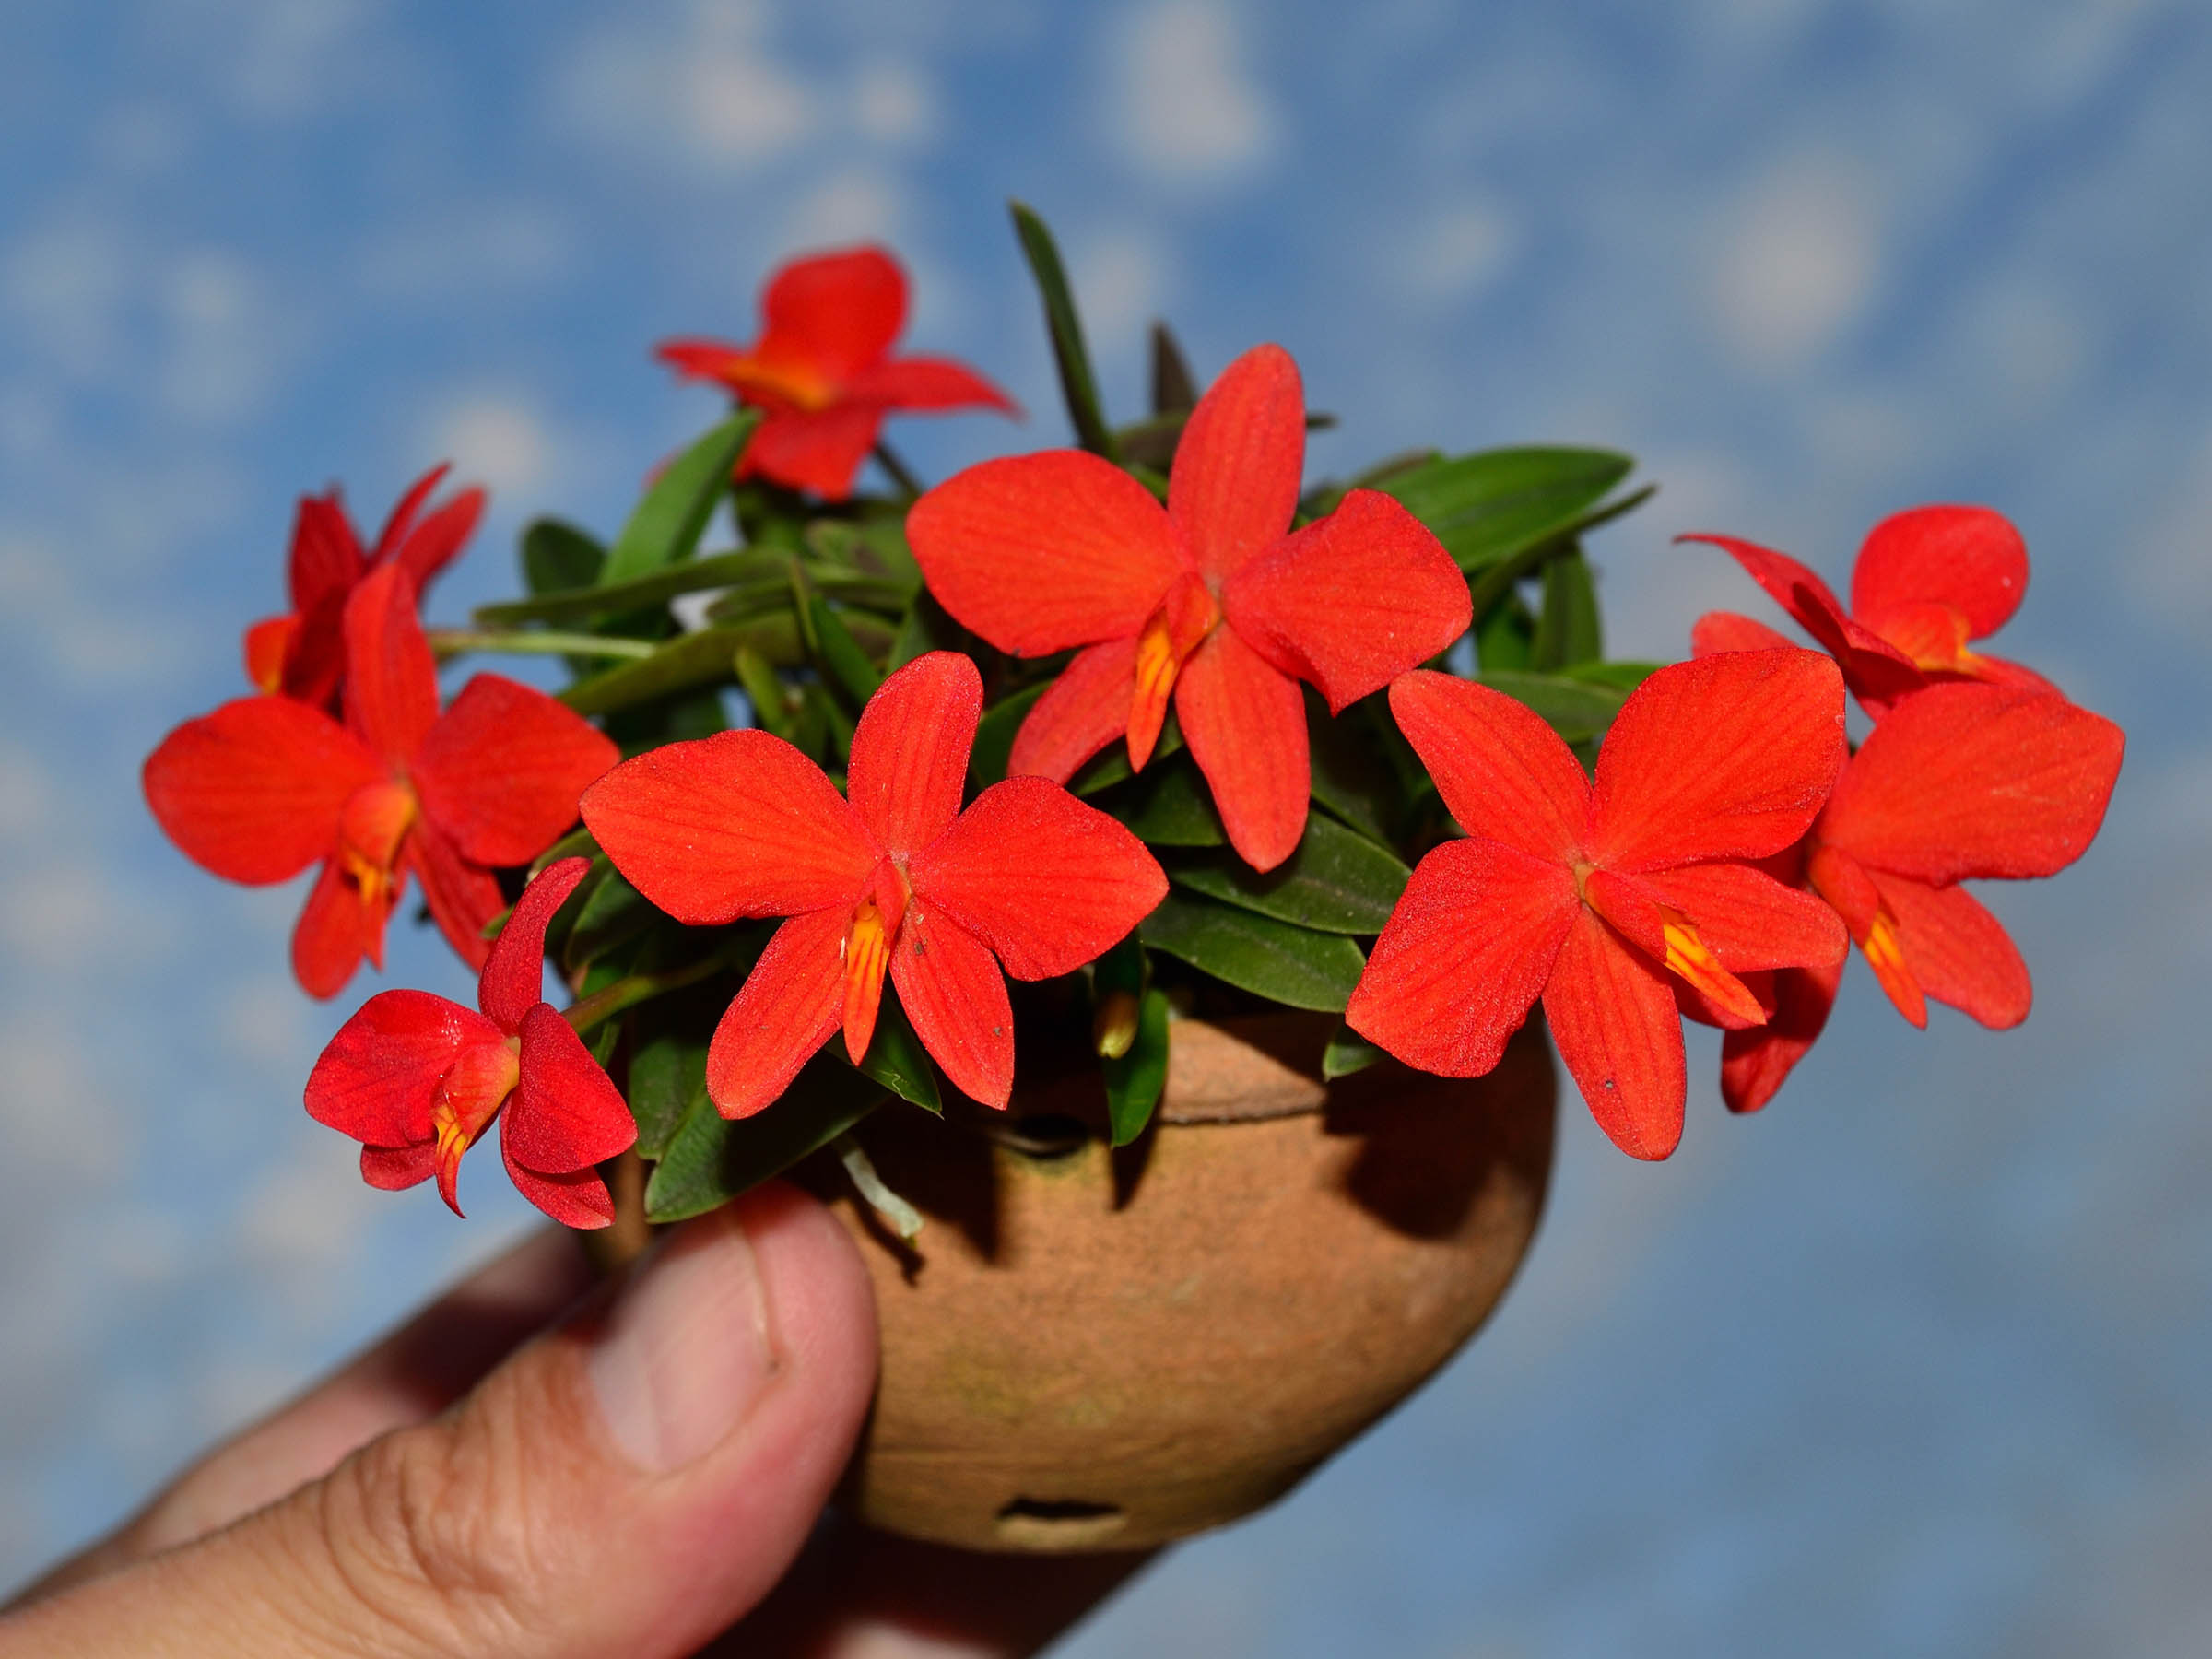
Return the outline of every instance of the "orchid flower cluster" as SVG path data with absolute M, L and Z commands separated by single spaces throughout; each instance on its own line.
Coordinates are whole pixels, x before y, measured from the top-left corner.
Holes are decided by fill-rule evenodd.
M 1738 1113 L 1763 1107 L 1821 1033 L 1853 944 L 1904 1018 L 1924 1026 L 1931 998 L 1999 1029 L 2027 1017 L 2031 983 L 2014 944 L 1963 882 L 2053 876 L 2088 847 L 2118 775 L 2123 734 L 2029 670 L 1973 648 L 2014 614 L 2029 580 L 2020 535 L 1986 508 L 1924 506 L 1877 524 L 1858 556 L 1847 609 L 1806 565 L 1746 541 L 1706 535 L 1804 627 L 1809 648 L 1746 616 L 1707 615 L 1677 665 L 1607 662 L 1584 539 L 1651 492 L 1616 493 L 1631 464 L 1611 452 L 1540 447 L 1398 456 L 1344 482 L 1305 482 L 1305 391 L 1289 352 L 1257 345 L 1198 391 L 1173 336 L 1155 328 L 1150 415 L 1111 426 L 1051 235 L 1018 206 L 1077 445 L 983 462 L 924 488 L 880 436 L 891 413 L 1016 409 L 983 376 L 948 359 L 894 355 L 908 291 L 899 264 L 876 247 L 795 260 L 768 284 L 755 343 L 672 341 L 658 355 L 731 397 L 729 416 L 661 467 L 611 544 L 554 519 L 524 533 L 524 598 L 479 609 L 468 629 L 425 629 L 420 602 L 476 528 L 485 498 L 427 473 L 366 548 L 335 490 L 301 500 L 290 550 L 288 611 L 246 631 L 247 694 L 171 732 L 145 765 L 148 805 L 180 850 L 218 877 L 261 885 L 316 871 L 292 939 L 293 971 L 310 994 L 335 997 L 382 944 L 407 887 L 480 982 L 476 1008 L 411 989 L 375 994 L 339 1030 L 307 1081 L 309 1113 L 360 1143 L 364 1179 L 382 1188 L 432 1182 L 455 1211 L 461 1158 L 495 1122 L 513 1183 L 547 1214 L 579 1229 L 612 1221 L 611 1160 L 642 1158 L 649 1219 L 694 1215 L 836 1141 L 885 1102 L 1006 1108 L 1021 1076 L 1091 1072 L 1117 1146 L 1143 1134 L 1162 1092 L 1174 1020 L 1296 1010 L 1337 1017 L 1320 1064 L 1334 1077 L 1388 1058 L 1453 1077 L 1485 1074 L 1538 1003 L 1565 1065 L 1605 1133 L 1636 1158 L 1666 1158 L 1683 1134 L 1686 1017 L 1723 1030 L 1721 1094 Z M 470 653 L 536 653 L 566 666 L 556 693 L 481 673 L 441 703 L 438 662 Z M 725 514 L 733 545 L 700 551 Z

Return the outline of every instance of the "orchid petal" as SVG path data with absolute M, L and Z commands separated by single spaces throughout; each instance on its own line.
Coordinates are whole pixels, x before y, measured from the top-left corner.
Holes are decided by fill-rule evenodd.
M 1703 614 L 1693 625 L 1691 636 L 1693 656 L 1701 657 L 1724 652 L 1764 650 L 1793 647 L 1794 641 L 1767 625 L 1735 612 L 1716 611 Z
M 1131 636 L 1093 646 L 1079 653 L 1049 685 L 1024 719 L 1010 747 L 1008 775 L 1039 775 L 1064 784 L 1088 759 L 1125 731 L 1135 694 L 1136 637 Z
M 957 620 L 1001 650 L 1033 656 L 1137 634 L 1186 566 L 1173 529 L 1159 503 L 1135 478 L 1096 455 L 1064 449 L 988 461 L 963 471 L 922 496 L 907 516 L 908 540 L 933 594 Z
M 381 529 L 371 552 L 362 565 L 390 557 L 402 541 L 410 535 L 422 506 L 451 469 L 451 463 L 441 463 L 430 468 L 415 480 L 394 505 Z
M 808 489 L 829 500 L 843 500 L 851 495 L 855 476 L 877 442 L 884 412 L 878 406 L 841 402 L 817 411 L 777 408 L 769 413 L 755 430 L 737 464 L 739 478 L 758 474 L 794 489 Z
M 519 1078 L 504 1110 L 501 1130 L 503 1154 L 512 1169 L 521 1167 L 543 1175 L 559 1175 L 591 1168 L 628 1149 L 637 1140 L 636 1124 L 623 1097 L 562 1015 L 542 1000 L 526 1011 L 520 1023 Z
M 1572 876 L 1562 865 L 1492 840 L 1472 839 L 1444 843 L 1421 859 L 1378 940 L 1344 1016 L 1350 1028 L 1409 1065 L 1447 1077 L 1473 1077 L 1490 1072 L 1550 977 L 1564 938 L 1580 912 Z
M 972 660 L 959 653 L 936 650 L 918 657 L 888 677 L 863 710 L 852 740 L 847 791 L 852 807 L 887 853 L 901 859 L 921 850 L 943 834 L 959 811 L 969 759 L 982 708 L 982 678 Z
M 1641 952 L 1625 944 L 1601 919 L 1585 909 L 1573 918 L 1542 1000 L 1559 1052 L 1600 1126 L 1619 1148 L 1641 1159 L 1658 1160 L 1672 1155 L 1681 1137 L 1686 1093 L 1686 1068 L 1679 1017 L 1667 975 Z
M 779 928 L 720 1021 L 710 1044 L 706 1073 L 708 1093 L 724 1118 L 747 1118 L 773 1102 L 840 1024 L 845 990 L 842 953 L 850 913 L 841 906 L 793 916 Z
M 1497 690 L 1435 671 L 1418 670 L 1400 677 L 1389 688 L 1392 715 L 1434 781 L 1445 806 L 1469 835 L 1494 840 L 1539 858 L 1559 861 L 1572 859 L 1585 836 L 1590 790 L 1579 762 L 1557 734 L 1529 707 Z
M 1304 412 L 1300 378 L 1293 358 L 1279 346 L 1265 344 L 1250 349 L 1229 366 L 1200 400 L 1182 429 L 1171 472 L 1168 512 L 1197 571 L 1212 580 L 1227 579 L 1285 535 L 1296 509 L 1303 467 Z
M 1726 551 L 1837 660 L 1853 692 L 1870 703 L 1885 704 L 1925 684 L 1924 676 L 1906 655 L 1866 626 L 1849 616 L 1823 581 L 1811 570 L 1785 555 L 1735 537 L 1691 534 L 1677 540 L 1709 544 Z
M 367 900 L 333 860 L 324 864 L 295 926 L 290 944 L 290 957 L 295 977 L 311 996 L 327 1000 L 343 989 L 364 957 L 381 968 L 382 935 L 387 919 L 398 897 L 397 882 L 379 900 Z
M 408 1146 L 391 1147 L 364 1145 L 360 1154 L 360 1169 L 365 1183 L 376 1189 L 392 1191 L 406 1190 L 431 1179 L 438 1172 L 438 1152 L 435 1141 L 427 1139 Z
M 1272 870 L 1295 850 L 1305 830 L 1312 779 L 1303 700 L 1295 681 L 1265 662 L 1230 628 L 1218 629 L 1186 661 L 1176 681 L 1176 709 L 1186 745 L 1206 781 L 1231 846 L 1257 871 Z
M 1221 605 L 1230 626 L 1275 666 L 1317 686 L 1335 713 L 1447 648 L 1467 629 L 1472 616 L 1467 581 L 1433 535 L 1397 500 L 1374 490 L 1354 489 L 1330 515 L 1288 535 L 1241 566 L 1223 586 Z
M 1609 879 L 1636 887 L 1659 904 L 1688 918 L 1724 968 L 1735 974 L 1788 967 L 1835 967 L 1849 954 L 1850 936 L 1840 916 L 1817 897 L 1743 863 L 1723 862 L 1683 865 L 1626 877 L 1606 871 Z
M 424 736 L 410 770 L 426 817 L 438 825 L 469 861 L 492 867 L 523 864 L 535 858 L 576 820 L 582 789 L 614 768 L 621 758 L 615 744 L 576 713 L 538 690 L 492 674 L 474 677 Z
M 1597 761 L 1590 819 L 1593 858 L 1620 872 L 1649 871 L 1702 859 L 1760 857 L 1780 851 L 1802 836 L 1827 798 L 1846 757 L 1842 680 L 1833 661 L 1814 652 L 1788 649 L 1717 654 L 1659 669 L 1630 695 L 1613 722 Z
M 775 272 L 761 296 L 765 328 L 754 354 L 762 359 L 800 363 L 835 383 L 881 359 L 902 328 L 907 302 L 907 281 L 899 265 L 880 247 L 865 246 L 793 261 Z
M 987 1107 L 1005 1108 L 1010 1096 L 1014 1072 L 1013 1017 L 1000 965 L 985 944 L 917 894 L 909 905 L 893 947 L 890 971 L 902 1007 L 921 1041 L 957 1088 Z
M 2080 856 L 2100 829 L 2122 760 L 2125 736 L 2118 726 L 2058 697 L 1965 681 L 1932 686 L 1900 703 L 1877 724 L 1844 771 L 1820 823 L 1819 839 L 1847 850 L 1865 865 L 1937 886 L 1976 877 L 2048 877 Z
M 384 777 L 384 770 L 359 740 L 318 709 L 283 698 L 252 697 L 234 700 L 171 732 L 144 765 L 142 782 L 148 806 L 169 838 L 193 861 L 226 879 L 264 886 L 288 878 L 334 850 L 343 806 L 354 792 Z
M 621 873 L 659 908 L 691 926 L 721 924 L 744 917 L 780 916 L 855 902 L 879 855 L 861 820 L 813 761 L 786 741 L 758 730 L 739 730 L 664 746 L 622 763 L 583 793 L 581 816 Z
M 439 714 L 435 664 L 416 612 L 416 595 L 406 570 L 389 562 L 364 577 L 346 603 L 344 623 L 346 659 L 345 703 L 347 726 L 389 764 L 404 767 L 412 759 Z
M 1123 825 L 1041 777 L 1016 777 L 990 787 L 908 867 L 914 894 L 990 947 L 1014 978 L 1033 981 L 1075 971 L 1126 935 L 1166 896 L 1167 878 L 1143 843 Z
M 1721 1080 L 1723 1099 L 1731 1112 L 1748 1114 L 1765 1106 L 1823 1031 L 1842 973 L 1841 961 L 1830 967 L 1779 970 L 1771 977 L 1774 1007 L 1764 1026 L 1728 1032 L 1723 1038 Z
M 996 386 L 963 364 L 951 359 L 926 356 L 914 356 L 879 362 L 857 371 L 845 381 L 844 391 L 848 397 L 894 409 L 935 410 L 987 406 L 1015 414 L 1018 407 Z
M 2004 1030 L 2026 1019 L 2033 1001 L 2030 971 L 2012 939 L 1996 918 L 1959 886 L 1934 887 L 1877 869 L 1869 872 L 1895 920 L 1907 961 L 1924 995 L 1961 1010 L 1987 1028 Z
M 589 873 L 590 860 L 571 856 L 552 863 L 527 885 L 490 948 L 480 977 L 478 1005 L 483 1013 L 509 1035 L 517 1034 L 528 1011 L 544 1000 L 544 936 L 552 917 Z
M 418 818 L 406 838 L 402 864 L 421 882 L 425 902 L 441 932 L 464 962 L 481 971 L 489 957 L 490 945 L 483 936 L 483 930 L 507 905 L 496 878 L 488 869 L 465 858 L 436 824 Z
M 333 1037 L 311 1072 L 305 1089 L 306 1112 L 317 1122 L 371 1146 L 397 1148 L 425 1140 L 431 1135 L 430 1111 L 440 1084 L 466 1048 L 503 1043 L 504 1034 L 488 1018 L 449 999 L 420 991 L 405 989 L 382 992 L 369 1000 Z
M 2028 585 L 2030 561 L 2018 530 L 1999 513 L 1983 507 L 1932 505 L 1898 512 L 1877 524 L 1861 547 L 1853 573 L 1851 611 L 1856 619 L 1887 635 L 1886 618 L 1902 609 L 1930 603 L 1947 606 L 1965 617 L 1969 639 L 1983 637 L 2000 628 L 2016 612 Z
M 335 488 L 323 496 L 305 496 L 300 499 L 288 562 L 288 591 L 294 612 L 304 612 L 331 598 L 341 602 L 360 579 L 366 568 L 366 559 Z
M 460 553 L 480 520 L 488 497 L 480 487 L 463 489 L 407 530 L 391 558 L 406 571 L 418 600 L 432 581 Z M 446 470 L 442 466 L 429 477 L 433 480 Z
M 613 1197 L 597 1170 L 588 1168 L 563 1174 L 547 1174 L 518 1165 L 507 1152 L 509 1130 L 503 1125 L 501 1132 L 502 1154 L 511 1181 L 524 1198 L 559 1224 L 579 1230 L 592 1230 L 610 1226 L 616 1217 Z

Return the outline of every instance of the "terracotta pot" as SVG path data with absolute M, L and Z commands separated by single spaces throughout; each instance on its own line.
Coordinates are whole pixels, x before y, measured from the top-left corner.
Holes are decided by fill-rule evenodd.
M 1442 1080 L 1388 1063 L 1324 1086 L 1319 1060 L 1333 1021 L 1294 1015 L 1173 1025 L 1169 1079 L 1156 1126 L 1134 1146 L 1111 1154 L 1103 1141 L 1103 1089 L 1095 1072 L 1047 1082 L 1005 1114 L 976 1112 L 947 1126 L 913 1112 L 878 1112 L 861 1137 L 884 1180 L 928 1218 L 913 1248 L 899 1243 L 830 1165 L 809 1175 L 862 1243 L 877 1295 L 884 1356 L 877 1404 L 841 1497 L 870 1524 L 913 1537 L 987 1550 L 1141 1548 L 1228 1522 L 1271 1502 L 1425 1380 L 1483 1323 L 1509 1283 L 1537 1223 L 1553 1154 L 1555 1083 L 1547 1042 L 1534 1021 L 1488 1078 Z

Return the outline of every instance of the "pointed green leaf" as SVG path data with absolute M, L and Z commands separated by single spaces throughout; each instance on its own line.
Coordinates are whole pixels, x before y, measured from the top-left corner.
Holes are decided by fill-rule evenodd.
M 647 658 L 598 674 L 558 693 L 558 699 L 580 713 L 596 714 L 627 708 L 709 682 L 732 678 L 735 652 L 748 644 L 772 664 L 794 666 L 804 661 L 795 623 L 787 612 L 742 624 L 713 628 L 677 637 Z
M 627 1095 L 639 1131 L 636 1150 L 646 1159 L 662 1159 L 692 1104 L 704 1099 L 707 1042 L 696 1034 L 666 1030 L 639 1043 L 630 1058 Z
M 884 678 L 858 642 L 844 620 L 818 592 L 808 595 L 808 619 L 811 624 L 819 667 L 853 700 L 855 709 L 866 706 Z
M 781 1098 L 757 1115 L 739 1121 L 724 1120 L 701 1089 L 688 1108 L 646 1186 L 647 1218 L 656 1223 L 677 1221 L 709 1211 L 782 1172 L 846 1132 L 888 1098 L 877 1082 L 827 1054 L 817 1054 Z
M 1554 537 L 1628 475 L 1634 463 L 1628 457 L 1612 452 L 1548 447 L 1491 450 L 1437 461 L 1383 478 L 1377 487 L 1396 498 L 1432 530 L 1463 569 L 1471 571 Z
M 1553 671 L 1603 658 L 1602 626 L 1593 573 L 1578 545 L 1570 544 L 1568 549 L 1547 559 L 1542 569 L 1543 602 L 1532 644 L 1531 665 L 1539 671 Z
M 1179 854 L 1161 861 L 1173 883 L 1239 907 L 1319 932 L 1362 935 L 1379 935 L 1404 890 L 1411 872 L 1389 851 L 1327 817 L 1310 815 L 1305 834 L 1289 857 L 1270 872 L 1257 873 L 1229 851 Z
M 1477 661 L 1482 670 L 1526 670 L 1532 665 L 1536 629 L 1535 618 L 1517 594 L 1508 592 L 1483 615 L 1476 629 Z
M 759 410 L 742 409 L 713 428 L 666 466 L 634 510 L 607 557 L 599 579 L 607 585 L 625 582 L 690 558 L 715 507 L 728 488 L 731 472 L 760 418 Z
M 1103 416 L 1096 382 L 1077 309 L 1055 242 L 1042 220 L 1024 204 L 1014 200 L 1009 206 L 1020 243 L 1039 288 L 1066 406 L 1079 445 L 1110 460 L 1118 460 L 1112 434 Z
M 1344 822 L 1378 843 L 1388 847 L 1405 808 L 1403 792 L 1388 761 L 1373 739 L 1362 704 L 1332 718 L 1319 698 L 1309 689 L 1306 698 L 1312 798 Z
M 1149 1122 L 1163 1091 L 1167 1075 L 1170 1037 L 1170 1003 L 1164 993 L 1152 988 L 1141 999 L 1135 1036 L 1124 1055 L 1101 1059 L 1108 1102 L 1112 1146 L 1118 1147 L 1135 1141 Z
M 1188 362 L 1168 324 L 1157 320 L 1150 330 L 1150 408 L 1155 415 L 1185 412 L 1194 407 L 1198 400 L 1198 389 Z
M 1290 1006 L 1341 1012 L 1363 971 L 1365 958 L 1347 935 L 1315 932 L 1198 896 L 1171 891 L 1140 926 L 1140 936 L 1147 947 L 1174 957 L 1232 985 Z
M 1383 1058 L 1383 1052 L 1340 1022 L 1324 1049 L 1322 1068 L 1324 1080 L 1333 1080 L 1364 1069 Z
M 606 549 L 594 538 L 575 526 L 555 518 L 542 517 L 532 522 L 524 531 L 521 543 L 521 559 L 525 586 L 533 594 L 585 586 L 597 582 L 606 558 Z
M 1583 662 L 1569 665 L 1562 671 L 1570 677 L 1626 693 L 1632 691 L 1664 665 L 1639 661 Z

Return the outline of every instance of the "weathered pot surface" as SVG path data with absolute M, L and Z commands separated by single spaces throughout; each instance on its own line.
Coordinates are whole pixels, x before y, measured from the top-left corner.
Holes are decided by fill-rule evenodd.
M 883 1358 L 877 1402 L 841 1498 L 868 1523 L 911 1536 L 988 1551 L 1141 1548 L 1230 1521 L 1271 1502 L 1427 1378 L 1480 1325 L 1504 1291 L 1535 1230 L 1553 1153 L 1555 1083 L 1547 1041 L 1533 1021 L 1488 1077 L 1441 1079 L 1387 1063 L 1324 1085 L 1319 1060 L 1334 1021 L 1292 1015 L 1174 1024 L 1168 1082 L 1155 1126 L 1134 1146 L 1111 1153 L 1103 1141 L 1103 1088 L 1095 1072 L 1054 1079 L 1003 1114 L 975 1112 L 959 1134 L 916 1112 L 880 1112 L 862 1137 L 880 1174 L 928 1218 L 912 1248 L 891 1237 L 830 1164 L 806 1172 L 861 1242 L 877 1292 Z

